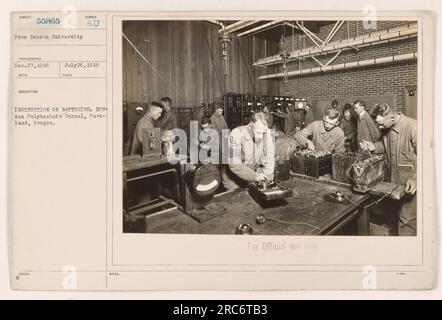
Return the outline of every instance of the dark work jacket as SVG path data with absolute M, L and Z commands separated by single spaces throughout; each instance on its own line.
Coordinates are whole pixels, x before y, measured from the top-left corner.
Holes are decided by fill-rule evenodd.
M 373 119 L 368 112 L 365 112 L 362 117 L 359 117 L 357 127 L 357 139 L 358 149 L 359 147 L 359 143 L 363 140 L 365 140 L 373 143 L 377 142 L 380 138 L 381 135 L 377 125 L 375 123 Z

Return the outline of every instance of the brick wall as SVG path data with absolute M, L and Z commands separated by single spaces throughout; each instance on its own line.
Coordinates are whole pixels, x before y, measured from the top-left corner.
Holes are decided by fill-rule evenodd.
M 280 94 L 304 97 L 308 97 L 313 100 L 320 98 L 393 94 L 397 110 L 404 110 L 404 87 L 417 84 L 417 61 L 407 61 L 405 62 L 338 71 L 334 71 L 320 74 L 305 75 L 300 77 L 289 78 L 288 83 L 280 82 Z M 332 64 L 337 64 L 413 52 L 417 51 L 417 37 L 409 39 L 393 42 L 389 44 L 377 45 L 372 47 L 362 48 L 358 52 L 354 50 L 342 52 Z M 365 30 L 361 21 L 350 21 L 344 24 L 331 41 L 343 39 L 375 30 Z M 307 36 L 291 36 L 291 30 L 286 29 L 286 35 L 283 47 L 289 50 L 308 47 L 314 45 Z M 377 30 L 404 25 L 407 21 L 377 21 Z M 310 58 L 300 62 L 300 69 L 318 67 L 317 63 Z M 319 38 L 325 39 L 333 25 L 329 25 L 321 28 L 318 34 Z M 299 66 L 297 62 L 288 63 L 289 70 L 298 70 Z M 317 58 L 324 63 L 329 60 L 334 54 L 319 57 Z

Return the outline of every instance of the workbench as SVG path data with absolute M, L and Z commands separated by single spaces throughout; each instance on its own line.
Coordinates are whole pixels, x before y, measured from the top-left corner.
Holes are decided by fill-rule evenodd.
M 183 177 L 185 171 L 183 162 L 187 161 L 187 157 L 185 156 L 176 155 L 177 163 L 169 163 L 167 156 L 160 156 L 153 158 L 144 158 L 140 156 L 130 156 L 123 158 L 123 210 L 128 214 L 135 216 L 156 208 L 166 205 L 171 205 L 179 206 L 176 202 L 183 203 L 185 200 L 184 182 Z M 174 174 L 175 178 L 175 182 L 178 188 L 178 194 L 176 199 L 166 199 L 165 197 L 161 196 L 155 201 L 143 203 L 130 207 L 128 201 L 128 194 L 130 191 L 130 186 L 131 182 L 143 180 L 147 180 L 153 177 L 163 176 L 168 174 Z
M 369 212 L 363 206 L 372 201 L 369 195 L 353 194 L 349 185 L 329 183 L 317 179 L 292 177 L 288 180 L 280 182 L 280 185 L 293 189 L 293 196 L 282 200 L 277 204 L 270 206 L 264 206 L 258 203 L 251 197 L 246 189 L 240 189 L 220 194 L 214 198 L 206 208 L 211 211 L 215 210 L 219 215 L 203 222 L 198 222 L 185 213 L 178 209 L 167 212 L 157 216 L 146 217 L 145 233 L 210 234 L 235 234 L 236 229 L 239 224 L 250 224 L 253 229 L 253 234 L 262 235 L 329 235 L 338 234 L 344 228 L 352 223 L 358 235 L 369 235 Z M 324 195 L 338 191 L 344 192 L 351 201 L 344 204 L 331 202 L 324 200 Z M 258 214 L 262 214 L 268 219 L 264 224 L 258 225 L 255 221 Z M 270 218 L 281 220 L 280 221 L 270 220 Z

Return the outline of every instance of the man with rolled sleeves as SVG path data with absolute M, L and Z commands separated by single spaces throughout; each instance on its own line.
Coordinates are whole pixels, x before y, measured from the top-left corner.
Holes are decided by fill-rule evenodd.
M 229 137 L 230 158 L 226 170 L 222 172 L 223 184 L 227 190 L 233 190 L 252 182 L 271 181 L 274 179 L 275 160 L 275 148 L 273 130 L 268 129 L 267 118 L 263 112 L 259 112 L 252 115 L 251 122 L 247 125 L 238 127 L 232 130 Z
M 365 150 L 373 151 L 377 153 L 385 153 L 391 172 L 391 182 L 405 186 L 405 191 L 406 195 L 400 200 L 388 200 L 388 214 L 398 214 L 398 235 L 403 236 L 416 236 L 416 217 L 417 207 L 416 192 L 417 182 L 416 178 L 417 150 L 417 121 L 399 112 L 395 112 L 392 107 L 385 103 L 382 103 L 375 106 L 372 111 L 376 123 L 383 134 L 381 140 L 374 143 L 367 141 L 362 142 L 361 147 Z
M 315 121 L 313 122 L 303 129 L 295 134 L 295 139 L 301 146 L 307 145 L 309 150 L 324 151 L 340 153 L 344 153 L 346 151 L 345 144 L 345 135 L 343 131 L 339 126 L 340 113 L 336 109 L 330 108 L 326 112 L 322 120 Z

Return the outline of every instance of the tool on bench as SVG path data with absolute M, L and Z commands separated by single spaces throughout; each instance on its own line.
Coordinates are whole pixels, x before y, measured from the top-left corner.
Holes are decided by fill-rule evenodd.
M 332 202 L 346 204 L 350 202 L 348 200 L 344 193 L 340 192 L 341 191 L 337 191 L 335 192 L 329 193 L 324 196 L 325 200 Z
M 258 182 L 251 183 L 249 186 L 249 191 L 252 197 L 256 198 L 261 201 L 268 201 L 286 198 L 292 196 L 293 190 L 284 187 L 280 185 L 275 181 L 267 179 L 266 180 Z
M 253 230 L 250 224 L 240 224 L 237 226 L 236 233 L 236 234 L 249 235 L 253 234 Z

